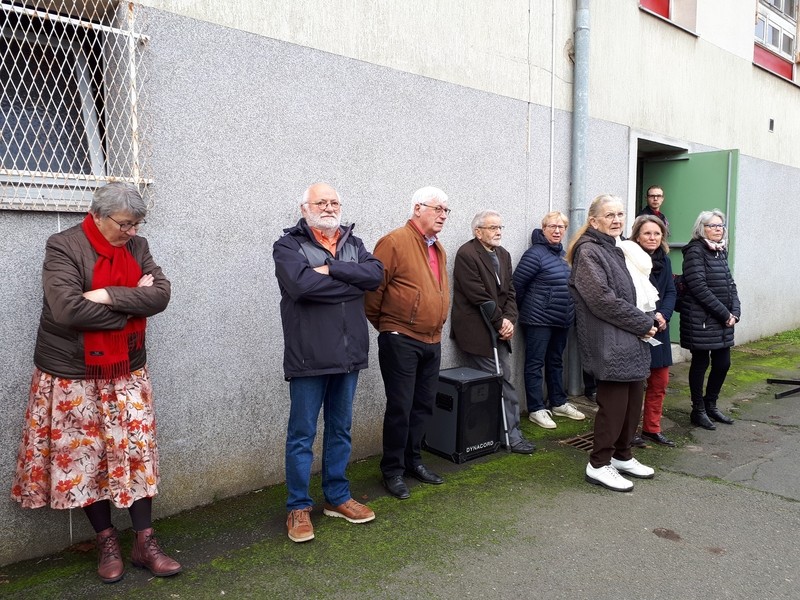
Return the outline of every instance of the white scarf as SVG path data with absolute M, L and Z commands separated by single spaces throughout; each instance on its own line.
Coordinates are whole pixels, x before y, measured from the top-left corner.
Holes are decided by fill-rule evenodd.
M 623 251 L 627 268 L 632 278 L 636 294 L 636 307 L 645 312 L 655 311 L 659 295 L 657 290 L 650 281 L 649 276 L 652 269 L 652 261 L 650 256 L 636 243 L 630 240 L 622 241 L 617 237 L 616 245 Z

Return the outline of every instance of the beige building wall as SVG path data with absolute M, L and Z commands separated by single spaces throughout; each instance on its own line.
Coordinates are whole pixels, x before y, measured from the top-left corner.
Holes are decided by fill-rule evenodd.
M 571 110 L 572 72 L 573 0 L 298 0 L 290 2 L 279 0 L 142 0 L 143 4 L 193 18 L 460 85 L 541 105 Z M 798 103 L 798 87 L 752 65 L 754 18 L 757 0 L 694 0 L 688 4 L 697 14 L 683 17 L 696 36 L 640 10 L 635 0 L 606 0 L 591 2 L 590 116 L 629 126 L 636 130 L 704 146 L 739 149 L 744 154 L 800 168 L 800 129 L 795 113 Z M 774 119 L 774 132 L 768 131 L 769 119 Z

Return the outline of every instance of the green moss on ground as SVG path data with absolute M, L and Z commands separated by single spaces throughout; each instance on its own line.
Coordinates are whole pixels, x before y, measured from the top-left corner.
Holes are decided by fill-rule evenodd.
M 412 581 L 435 574 L 446 575 L 463 548 L 479 548 L 489 554 L 497 553 L 506 536 L 537 534 L 517 531 L 518 501 L 523 497 L 547 504 L 560 494 L 579 487 L 594 491 L 582 482 L 587 454 L 559 442 L 591 431 L 592 422 L 558 419 L 557 430 L 544 430 L 523 419 L 523 433 L 537 444 L 537 451 L 531 456 L 499 453 L 460 465 L 430 455 L 429 464 L 447 478 L 444 486 L 413 485 L 411 498 L 402 502 L 387 496 L 380 486 L 377 456 L 351 465 L 349 472 L 354 497 L 374 508 L 378 518 L 370 524 L 356 525 L 323 516 L 318 506 L 313 515 L 316 540 L 301 545 L 289 541 L 285 533 L 285 487 L 280 485 L 194 509 L 156 523 L 166 550 L 185 563 L 185 572 L 173 578 L 152 578 L 129 566 L 124 581 L 105 587 L 95 579 L 95 554 L 85 544 L 46 558 L 0 568 L 0 597 L 74 598 L 78 597 L 157 598 L 263 597 L 268 598 L 379 597 L 386 581 L 401 577 Z M 734 349 L 733 364 L 722 393 L 729 402 L 767 390 L 766 377 L 797 377 L 800 370 L 800 330 L 777 335 Z M 689 423 L 688 364 L 674 365 L 664 414 L 677 424 L 668 433 L 680 446 L 693 443 Z M 672 449 L 650 446 L 647 461 L 663 469 L 678 455 Z M 319 476 L 312 479 L 312 496 L 322 498 Z M 130 532 L 122 536 L 124 555 L 129 556 Z

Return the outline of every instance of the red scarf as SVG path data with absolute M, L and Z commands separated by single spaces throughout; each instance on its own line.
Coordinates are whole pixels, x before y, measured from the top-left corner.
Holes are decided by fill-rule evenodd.
M 122 330 L 84 331 L 84 356 L 87 379 L 113 379 L 130 374 L 129 350 L 143 348 L 146 319 L 142 317 L 130 317 Z M 88 213 L 81 226 L 88 240 L 98 255 L 93 272 L 91 290 L 114 286 L 135 287 L 142 275 L 141 268 L 127 248 L 112 246 L 97 228 L 92 215 Z

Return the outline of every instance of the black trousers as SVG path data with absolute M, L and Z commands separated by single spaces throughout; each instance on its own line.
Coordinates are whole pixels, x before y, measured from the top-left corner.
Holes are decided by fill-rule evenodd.
M 693 405 L 703 406 L 703 401 L 716 402 L 731 364 L 730 347 L 714 350 L 691 350 L 691 361 L 689 373 L 689 381 L 691 397 Z M 703 386 L 706 372 L 710 361 L 711 367 L 705 393 L 703 393 Z
M 380 465 L 384 478 L 403 474 L 406 469 L 410 469 L 421 464 L 421 444 L 427 423 L 432 413 L 437 390 L 441 355 L 440 343 L 426 344 L 401 334 L 382 332 L 378 338 L 380 368 L 385 388 L 386 404 L 383 427 L 383 454 Z
M 589 462 L 595 469 L 610 464 L 612 457 L 625 462 L 632 458 L 631 443 L 639 422 L 643 403 L 644 380 L 631 382 L 620 382 L 597 380 L 597 403 L 599 408 L 594 425 L 594 442 Z

